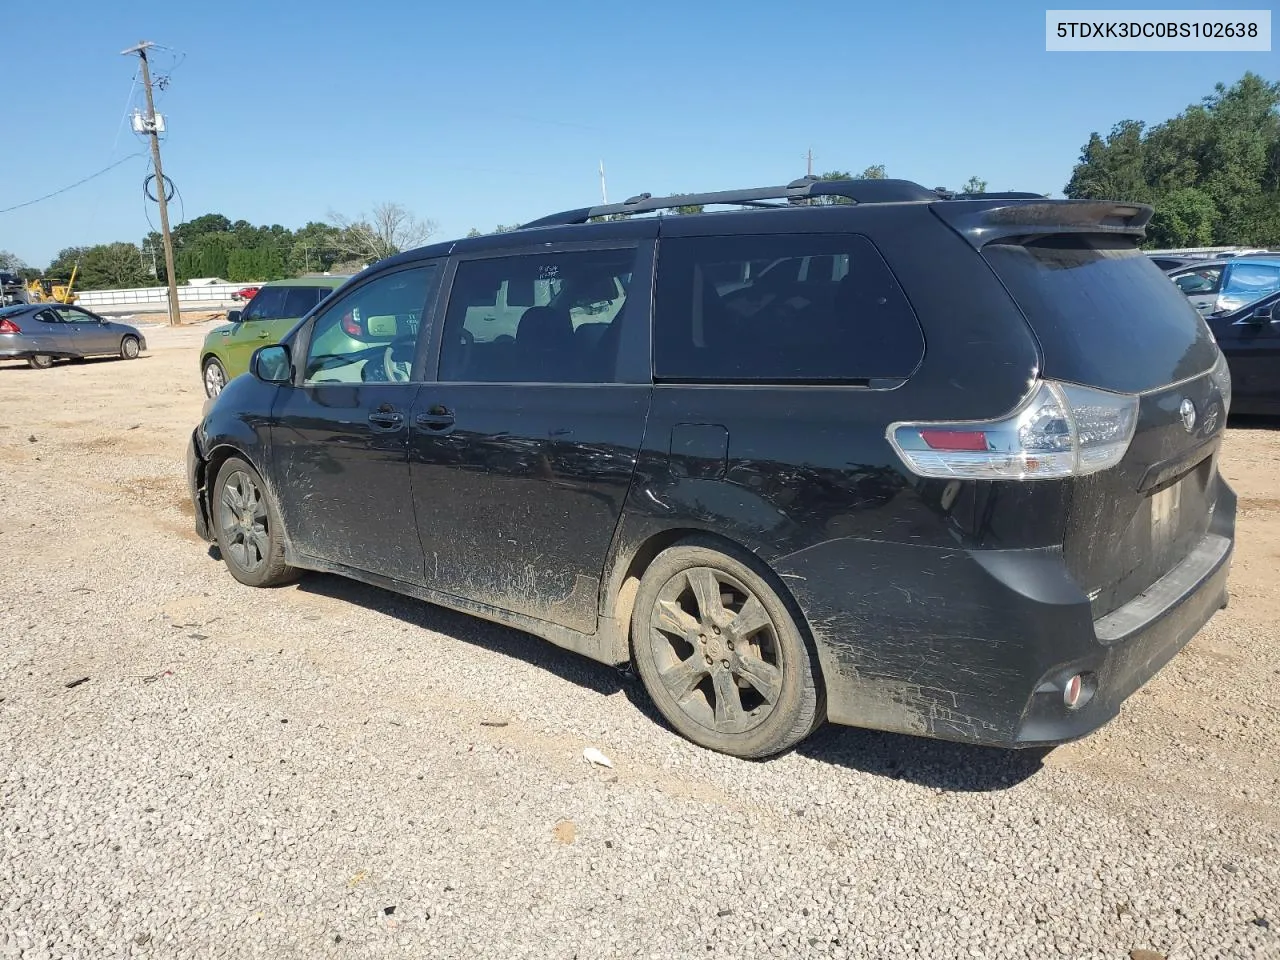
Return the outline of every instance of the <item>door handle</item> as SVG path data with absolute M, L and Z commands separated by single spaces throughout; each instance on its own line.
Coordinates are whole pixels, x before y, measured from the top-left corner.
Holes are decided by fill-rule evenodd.
M 394 411 L 379 410 L 368 415 L 368 421 L 378 426 L 390 428 L 397 427 L 402 424 L 404 419 L 401 413 Z
M 436 408 L 431 412 L 416 415 L 415 424 L 420 427 L 435 430 L 443 430 L 454 425 L 455 419 L 453 414 L 442 408 Z

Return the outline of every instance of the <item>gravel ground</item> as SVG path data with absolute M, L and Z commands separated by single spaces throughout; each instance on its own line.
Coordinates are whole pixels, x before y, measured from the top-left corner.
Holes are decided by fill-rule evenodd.
M 1275 424 L 1232 425 L 1225 465 L 1242 499 L 1232 604 L 1102 732 L 1047 754 L 1006 753 L 827 727 L 792 754 L 748 764 L 696 749 L 660 725 L 636 681 L 521 634 L 332 577 L 310 576 L 297 586 L 262 592 L 238 586 L 193 534 L 183 475 L 184 441 L 203 403 L 195 363 L 202 327 L 148 330 L 151 352 L 137 361 L 61 365 L 46 373 L 0 365 L 0 958 L 797 957 L 1280 957 L 1280 661 L 1277 657 L 1280 433 Z M 587 745 L 612 757 L 613 771 L 581 762 Z

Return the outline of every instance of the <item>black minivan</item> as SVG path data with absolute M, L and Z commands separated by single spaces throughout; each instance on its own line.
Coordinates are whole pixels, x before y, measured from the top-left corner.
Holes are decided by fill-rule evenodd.
M 278 585 L 305 569 L 336 573 L 514 626 L 608 664 L 633 663 L 659 710 L 677 731 L 700 745 L 742 757 L 766 757 L 796 744 L 824 721 L 1008 747 L 1062 743 L 1100 727 L 1226 603 L 1237 501 L 1217 470 L 1231 377 L 1206 323 L 1138 246 L 1152 210 L 1136 203 L 1049 200 L 1034 194 L 951 195 L 906 181 L 817 181 L 808 177 L 784 186 L 629 202 L 556 214 L 512 232 L 431 246 L 385 259 L 346 283 L 210 402 L 189 446 L 188 469 L 199 534 L 216 543 L 233 577 L 252 586 Z

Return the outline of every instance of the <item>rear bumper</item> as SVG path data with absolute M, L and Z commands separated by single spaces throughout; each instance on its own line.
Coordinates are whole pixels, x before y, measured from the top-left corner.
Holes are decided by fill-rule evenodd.
M 1225 603 L 1234 541 L 1236 497 L 1222 480 L 1209 534 L 1179 566 L 1119 610 L 1094 621 L 1087 598 L 1072 580 L 1058 549 L 966 551 L 852 540 L 832 540 L 776 561 L 774 566 L 793 593 L 813 632 L 826 688 L 829 720 L 837 723 L 1005 747 L 1056 745 L 1087 735 L 1117 716 L 1122 703 L 1166 665 Z M 1065 705 L 1062 692 L 1068 677 L 1084 673 L 1086 695 L 1073 710 Z
M 196 439 L 196 432 L 193 431 L 187 446 L 186 457 L 186 469 L 188 488 L 193 505 L 196 533 L 207 542 L 212 542 L 205 489 L 207 472 L 205 463 L 200 454 Z

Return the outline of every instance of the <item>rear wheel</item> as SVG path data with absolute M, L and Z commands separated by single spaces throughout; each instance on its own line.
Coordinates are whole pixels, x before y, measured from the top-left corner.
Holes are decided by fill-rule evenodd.
M 217 359 L 211 357 L 205 361 L 202 372 L 205 391 L 208 397 L 215 397 L 220 394 L 227 381 L 225 370 Z
M 132 336 L 127 336 L 122 339 L 120 350 L 120 356 L 124 359 L 128 360 L 135 359 L 139 356 L 140 350 L 140 345 L 138 339 Z
M 38 369 L 47 369 L 53 365 L 54 360 L 52 356 L 43 354 L 37 354 L 28 358 L 28 363 L 31 368 Z
M 642 578 L 632 617 L 633 653 L 639 673 L 655 705 L 677 731 L 699 745 L 742 758 L 761 758 L 782 752 L 804 739 L 826 718 L 813 655 L 771 574 L 752 558 L 717 543 L 694 540 L 669 548 L 656 558 Z
M 278 511 L 257 471 L 243 459 L 231 456 L 220 468 L 213 487 L 210 505 L 216 539 L 224 561 L 234 578 L 248 586 L 269 587 L 286 583 L 296 578 L 297 572 L 285 562 L 283 530 Z

